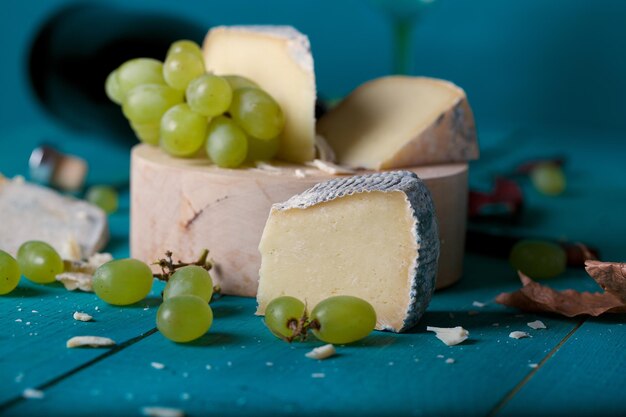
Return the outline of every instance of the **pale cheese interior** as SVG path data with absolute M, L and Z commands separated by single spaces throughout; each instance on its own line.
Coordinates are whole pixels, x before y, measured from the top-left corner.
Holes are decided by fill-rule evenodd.
M 365 84 L 357 89 L 336 108 L 322 118 L 318 126 L 318 131 L 328 142 L 336 153 L 339 163 L 351 166 L 357 166 L 374 169 L 378 169 L 381 163 L 393 157 L 404 145 L 418 137 L 418 135 L 430 126 L 444 113 L 448 111 L 465 96 L 463 91 L 449 82 L 423 77 L 385 77 Z
M 258 314 L 263 314 L 266 306 L 272 299 L 284 295 L 294 296 L 306 302 L 310 310 L 325 298 L 335 295 L 353 295 L 363 298 L 373 305 L 377 314 L 377 328 L 400 329 L 409 308 L 411 284 L 418 254 L 413 213 L 405 194 L 399 191 L 387 192 L 373 191 L 339 198 L 304 209 L 273 210 L 267 222 L 259 247 L 262 257 L 258 295 Z
M 304 36 L 292 28 L 278 27 L 273 32 L 271 28 L 256 27 L 220 27 L 210 31 L 205 40 L 203 48 L 206 69 L 220 75 L 234 74 L 246 77 L 254 81 L 276 99 L 285 114 L 286 124 L 281 137 L 281 146 L 278 157 L 289 162 L 301 163 L 314 159 L 315 111 L 316 90 L 312 59 L 309 49 L 296 40 Z

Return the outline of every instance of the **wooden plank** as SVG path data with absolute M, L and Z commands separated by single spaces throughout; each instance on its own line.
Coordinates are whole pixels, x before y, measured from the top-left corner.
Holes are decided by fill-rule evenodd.
M 551 360 L 541 367 L 530 381 L 524 385 L 514 397 L 504 405 L 495 415 L 500 416 L 519 415 L 522 410 L 524 415 L 562 415 L 565 409 L 570 410 L 569 415 L 578 416 L 598 415 L 607 416 L 626 416 L 626 405 L 623 391 L 626 386 L 626 323 L 626 315 L 615 315 L 587 320 L 556 352 Z
M 429 311 L 414 332 L 400 335 L 378 331 L 360 343 L 338 348 L 339 356 L 320 362 L 305 358 L 303 354 L 321 343 L 312 340 L 305 343 L 289 345 L 274 338 L 265 328 L 261 318 L 254 317 L 255 301 L 249 298 L 225 297 L 214 304 L 215 321 L 210 333 L 198 342 L 186 345 L 174 344 L 156 333 L 46 389 L 44 399 L 23 401 L 5 411 L 6 415 L 28 415 L 36 411 L 63 412 L 69 415 L 84 415 L 95 409 L 104 414 L 127 414 L 137 412 L 142 406 L 157 405 L 181 408 L 191 415 L 246 415 L 261 410 L 264 414 L 281 415 L 295 414 L 364 415 L 390 414 L 415 415 L 447 414 L 484 415 L 531 370 L 529 363 L 538 363 L 576 325 L 576 321 L 558 318 L 543 319 L 552 331 L 536 333 L 532 339 L 513 340 L 507 337 L 511 330 L 531 331 L 525 323 L 536 319 L 534 315 L 519 317 L 513 312 L 493 303 L 493 297 L 503 288 L 518 285 L 505 261 L 486 262 L 483 258 L 469 257 L 463 283 L 437 294 Z M 456 347 L 447 347 L 425 330 L 425 325 L 446 326 L 462 325 L 471 332 L 470 340 Z M 153 361 L 165 364 L 165 369 L 157 370 L 150 366 Z M 120 327 L 120 321 L 113 316 L 109 327 Z M 487 302 L 485 308 L 473 307 L 473 301 Z M 446 364 L 446 358 L 453 358 L 456 363 Z M 73 401 L 79 391 L 82 401 Z M 479 314 L 467 314 L 474 309 Z

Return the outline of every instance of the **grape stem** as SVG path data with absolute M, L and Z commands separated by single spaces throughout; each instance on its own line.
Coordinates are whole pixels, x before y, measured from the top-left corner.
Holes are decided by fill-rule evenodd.
M 208 258 L 209 253 L 209 249 L 203 249 L 200 256 L 196 261 L 191 263 L 179 261 L 175 263 L 173 260 L 173 252 L 169 250 L 165 252 L 165 258 L 161 258 L 151 264 L 154 265 L 158 265 L 161 269 L 161 273 L 154 274 L 154 277 L 160 280 L 167 282 L 177 269 L 187 266 L 193 265 L 202 267 L 209 272 L 213 267 L 213 261 Z M 215 285 L 213 289 L 213 295 L 210 301 L 212 301 L 221 298 L 221 288 L 219 285 Z
M 310 321 L 307 312 L 306 303 L 302 316 L 298 320 L 294 319 L 290 319 L 286 325 L 292 330 L 292 336 L 282 338 L 287 342 L 290 343 L 295 340 L 302 341 L 306 341 L 308 334 L 309 329 L 316 330 L 320 328 L 319 321 L 315 319 Z

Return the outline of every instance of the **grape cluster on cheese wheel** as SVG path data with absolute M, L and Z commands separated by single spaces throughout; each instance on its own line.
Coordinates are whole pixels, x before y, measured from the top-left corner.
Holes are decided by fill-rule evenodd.
M 246 162 L 272 159 L 278 152 L 280 144 L 278 138 L 286 124 L 282 109 L 273 97 L 263 90 L 253 81 L 237 75 L 219 76 L 206 72 L 200 47 L 192 41 L 183 40 L 172 43 L 163 62 L 150 58 L 136 58 L 125 62 L 108 76 L 105 83 L 106 94 L 114 102 L 122 106 L 122 110 L 139 141 L 160 147 L 171 156 L 184 158 L 193 157 L 207 157 L 218 166 L 226 168 L 235 168 Z

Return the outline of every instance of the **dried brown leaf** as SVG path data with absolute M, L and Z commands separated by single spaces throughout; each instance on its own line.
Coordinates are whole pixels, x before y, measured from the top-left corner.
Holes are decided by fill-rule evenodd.
M 521 289 L 511 293 L 502 293 L 496 297 L 496 302 L 530 312 L 550 312 L 570 317 L 585 315 L 598 316 L 606 312 L 615 313 L 626 312 L 626 303 L 618 297 L 610 292 L 600 293 L 580 292 L 570 289 L 562 291 L 558 291 L 538 283 L 522 273 L 518 272 L 523 285 Z
M 612 294 L 626 304 L 626 263 L 604 262 L 592 260 L 585 261 L 585 268 L 588 274 L 607 292 Z

